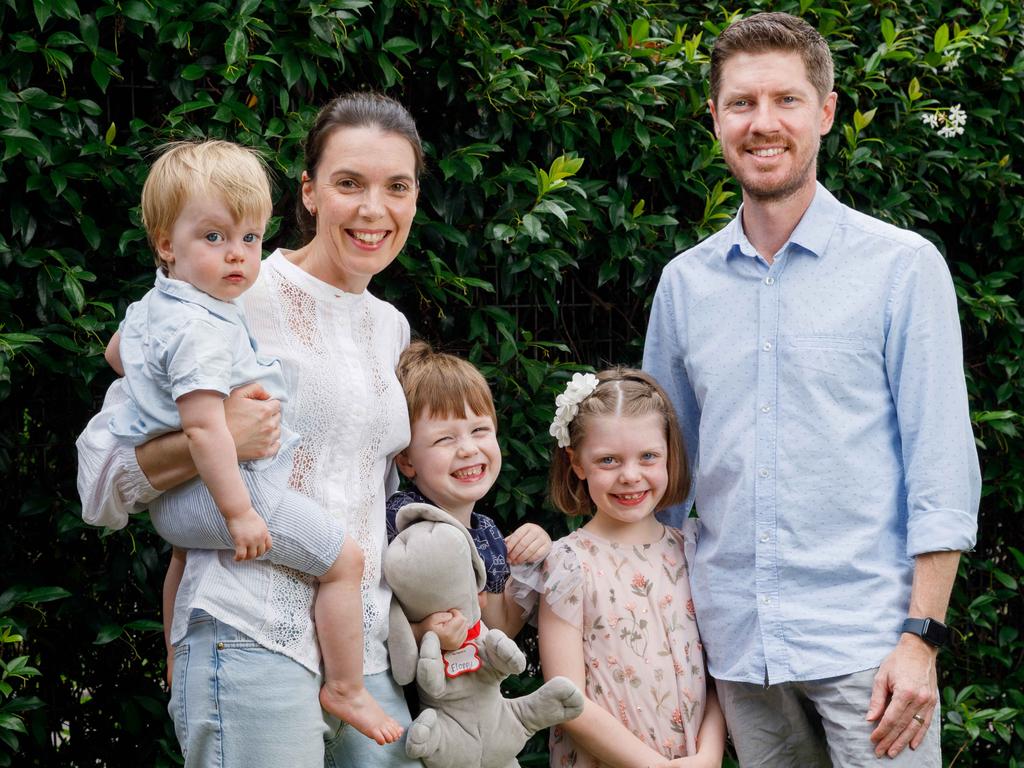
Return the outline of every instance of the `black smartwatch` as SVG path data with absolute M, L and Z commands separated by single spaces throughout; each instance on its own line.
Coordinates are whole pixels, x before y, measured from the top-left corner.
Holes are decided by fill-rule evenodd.
M 929 618 L 906 618 L 902 626 L 901 633 L 910 633 L 918 636 L 931 646 L 939 648 L 944 646 L 948 643 L 950 635 L 949 627 L 935 619 Z

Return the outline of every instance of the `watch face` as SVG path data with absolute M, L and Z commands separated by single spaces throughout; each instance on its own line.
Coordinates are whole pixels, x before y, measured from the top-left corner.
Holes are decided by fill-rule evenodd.
M 938 621 L 930 618 L 919 619 L 913 618 L 907 618 L 903 624 L 902 631 L 914 634 L 932 646 L 941 647 L 947 644 L 950 637 L 950 630 L 945 625 Z
M 935 646 L 942 646 L 946 644 L 949 636 L 949 631 L 946 626 L 936 621 L 929 619 L 925 619 L 921 634 L 921 637 L 927 642 Z

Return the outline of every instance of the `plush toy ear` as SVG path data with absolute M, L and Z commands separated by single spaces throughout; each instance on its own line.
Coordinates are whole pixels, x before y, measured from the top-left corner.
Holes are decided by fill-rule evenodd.
M 433 505 L 413 502 L 404 506 L 397 513 L 395 526 L 398 533 L 411 525 L 422 521 L 426 521 L 449 524 L 460 531 L 466 538 L 469 544 L 477 587 L 477 593 L 485 588 L 487 575 L 485 567 L 470 533 L 462 524 L 451 515 L 443 510 Z
M 399 685 L 406 685 L 413 682 L 415 678 L 418 656 L 418 651 L 411 625 L 396 598 L 392 597 L 389 613 L 389 623 L 388 646 L 391 663 L 391 672 L 394 679 Z

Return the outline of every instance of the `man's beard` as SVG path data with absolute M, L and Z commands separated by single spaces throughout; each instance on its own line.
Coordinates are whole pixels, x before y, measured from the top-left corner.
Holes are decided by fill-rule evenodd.
M 733 175 L 740 184 L 745 198 L 759 203 L 780 202 L 791 198 L 804 188 L 808 178 L 816 178 L 816 160 L 820 145 L 819 139 L 803 166 L 796 169 L 780 182 L 758 183 L 761 174 L 741 172 L 741 168 L 735 167 L 727 158 L 727 164 Z M 787 142 L 787 150 L 793 152 L 792 146 Z

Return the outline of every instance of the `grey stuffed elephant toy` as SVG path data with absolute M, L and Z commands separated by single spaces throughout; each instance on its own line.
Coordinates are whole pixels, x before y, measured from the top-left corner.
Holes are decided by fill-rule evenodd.
M 583 711 L 584 697 L 572 681 L 563 677 L 554 678 L 529 695 L 514 699 L 503 698 L 499 683 L 510 674 L 524 671 L 527 659 L 515 642 L 499 630 L 489 630 L 481 623 L 478 596 L 486 581 L 484 566 L 467 529 L 446 512 L 429 504 L 408 504 L 399 511 L 396 522 L 398 533 L 383 557 L 383 573 L 394 594 L 390 612 L 389 645 L 393 676 L 400 685 L 416 682 L 422 710 L 409 729 L 405 742 L 408 756 L 421 759 L 427 768 L 510 768 L 519 766 L 516 756 L 534 732 L 576 717 Z M 432 613 L 458 608 L 472 627 L 465 645 L 456 651 L 442 652 L 437 635 L 427 631 L 417 649 L 411 625 Z

